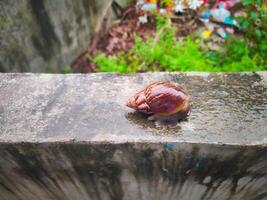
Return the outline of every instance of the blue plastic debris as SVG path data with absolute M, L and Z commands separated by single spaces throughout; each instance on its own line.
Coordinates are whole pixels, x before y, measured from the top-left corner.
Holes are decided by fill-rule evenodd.
M 236 26 L 237 24 L 237 22 L 229 16 L 230 17 L 227 17 L 225 18 L 223 23 L 227 25 Z
M 201 19 L 208 20 L 210 16 L 210 10 L 207 10 L 203 12 L 201 16 Z
M 218 28 L 220 29 L 217 29 L 217 34 L 223 38 L 226 39 L 228 36 L 227 32 L 222 28 Z
M 201 163 L 202 159 L 201 158 L 197 158 L 195 162 L 195 168 L 198 169 L 201 167 Z
M 153 10 L 156 10 L 157 8 L 157 4 L 153 3 L 148 3 L 144 4 L 141 8 L 143 10 L 151 10 L 149 11 Z
M 162 146 L 164 146 L 164 148 L 171 149 L 175 146 L 174 145 L 173 143 L 166 143 Z

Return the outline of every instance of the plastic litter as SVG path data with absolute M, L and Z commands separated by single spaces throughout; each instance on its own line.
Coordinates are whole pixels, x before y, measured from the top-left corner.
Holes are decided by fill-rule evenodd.
M 189 8 L 193 9 L 194 10 L 195 10 L 201 6 L 204 2 L 201 0 L 190 0 L 189 3 Z
M 238 3 L 242 1 L 240 0 L 217 0 L 217 3 L 213 6 L 216 8 L 218 4 L 222 4 L 224 9 L 227 9 L 228 10 L 234 6 Z
M 138 0 L 136 4 L 137 7 L 141 7 L 142 10 L 151 11 L 156 10 L 160 12 L 168 12 L 166 11 L 180 13 L 184 12 L 184 8 L 185 9 L 189 8 L 195 10 L 199 8 L 205 1 L 206 0 L 175 0 L 169 1 L 168 5 L 166 5 L 163 7 L 161 7 L 163 1 L 157 0 Z M 160 8 L 165 9 L 164 11 L 160 10 Z
M 207 10 L 203 12 L 202 13 L 200 17 L 201 20 L 209 20 L 210 15 L 211 11 L 212 10 Z
M 205 25 L 207 29 L 213 32 L 215 29 L 216 25 L 213 23 L 210 22 Z
M 220 22 L 224 24 L 233 26 L 237 25 L 237 23 L 231 16 L 231 15 L 230 11 L 224 8 L 224 4 L 223 3 L 219 3 L 221 4 L 218 4 L 218 8 L 213 9 L 210 11 L 210 15 L 215 21 Z
M 233 34 L 234 32 L 234 28 L 232 27 L 237 27 L 238 25 L 237 21 L 232 18 L 231 13 L 228 9 L 232 7 L 237 3 L 241 1 L 239 0 L 217 0 L 216 4 L 215 5 L 212 9 L 204 10 L 201 14 L 199 19 L 201 20 L 207 29 L 213 32 L 215 31 L 220 37 L 224 38 L 224 39 L 228 37 L 228 34 Z M 202 37 L 206 38 L 205 37 L 202 32 Z M 212 21 L 217 22 L 217 23 L 212 23 Z M 218 23 L 221 23 L 221 25 L 219 24 Z
M 172 143 L 166 143 L 162 146 L 164 146 L 164 148 L 168 149 L 172 149 L 174 146 L 174 144 Z
M 157 4 L 153 3 L 146 3 L 142 5 L 141 9 L 143 10 L 150 11 L 158 9 L 157 8 Z
M 143 15 L 145 16 L 140 16 L 138 19 L 141 24 L 146 24 L 148 22 L 148 18 L 147 15 Z
M 140 7 L 141 6 L 145 3 L 144 0 L 138 0 L 136 3 L 136 7 Z
M 183 13 L 184 11 L 184 7 L 185 9 L 184 5 L 183 5 L 179 3 L 176 4 L 174 9 L 176 13 Z
M 232 27 L 237 27 L 238 25 L 237 21 L 232 17 L 232 13 L 228 10 L 241 1 L 242 0 L 217 0 L 212 8 L 208 10 L 208 4 L 211 3 L 209 0 L 176 0 L 168 1 L 168 5 L 166 4 L 162 8 L 162 0 L 138 0 L 136 5 L 137 5 L 143 10 L 153 11 L 154 10 L 160 13 L 174 12 L 182 14 L 186 13 L 188 9 L 194 10 L 198 10 L 198 9 L 202 11 L 199 18 L 203 23 L 205 27 L 205 30 L 201 32 L 201 38 L 207 39 L 211 36 L 213 32 L 217 33 L 221 38 L 227 38 L 229 34 L 234 34 L 234 28 Z M 144 24 L 148 22 L 147 16 L 140 16 L 139 19 L 140 23 Z M 238 13 L 239 14 L 243 15 L 245 13 Z M 206 10 L 202 10 L 206 8 Z
M 210 12 L 210 14 L 214 19 L 215 20 L 219 22 L 224 22 L 224 19 L 230 16 L 231 15 L 230 11 L 227 10 L 223 8 L 222 4 L 220 4 L 219 3 L 218 8 L 212 9 Z
M 225 39 L 229 36 L 228 35 L 224 29 L 222 28 L 218 28 L 220 29 L 216 29 L 218 30 L 216 31 L 218 35 Z
M 159 13 L 163 13 L 162 14 L 166 13 L 166 9 L 159 9 Z
M 226 26 L 225 31 L 230 34 L 234 34 L 234 29 L 229 27 L 227 27 Z

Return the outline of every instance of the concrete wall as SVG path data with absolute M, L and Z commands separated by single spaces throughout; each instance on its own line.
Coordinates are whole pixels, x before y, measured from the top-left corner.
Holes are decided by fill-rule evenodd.
M 54 75 L 44 74 L 0 74 L 0 200 L 91 200 L 178 200 L 267 200 L 267 109 L 266 105 L 267 93 L 267 72 L 260 73 L 218 73 L 149 73 L 129 75 L 123 75 L 104 73 L 87 75 L 83 74 Z M 126 107 L 125 102 L 133 93 L 148 84 L 156 81 L 169 81 L 182 87 L 191 95 L 192 112 L 187 121 L 180 122 L 176 127 L 158 127 L 145 116 Z
M 67 0 L 0 0 L 0 72 L 44 72 L 46 68 L 58 69 L 70 64 L 74 58 L 86 48 L 97 25 L 106 13 L 112 0 L 79 0 L 77 1 Z M 110 14 L 108 15 L 111 19 L 112 14 L 109 9 Z M 118 1 L 124 4 L 127 1 Z
M 21 144 L 1 144 L 0 149 L 0 200 L 7 200 L 122 200 L 208 200 L 263 200 L 267 198 L 267 148 L 259 147 L 229 146 L 200 144 L 156 143 L 101 144 L 79 143 L 72 142 L 67 144 L 61 143 L 31 144 L 27 143 Z

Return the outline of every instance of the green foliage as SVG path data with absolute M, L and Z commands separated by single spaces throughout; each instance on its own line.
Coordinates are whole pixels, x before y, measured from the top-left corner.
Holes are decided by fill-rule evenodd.
M 130 72 L 132 71 L 128 68 L 127 63 L 125 59 L 124 53 L 121 53 L 116 55 L 110 56 L 105 56 L 105 54 L 100 54 L 95 58 L 93 60 L 97 65 L 99 69 L 99 71 L 106 72 L 116 72 L 125 73 Z
M 263 62 L 262 58 L 261 58 L 260 54 L 254 52 L 253 50 L 250 46 L 247 40 L 243 39 L 230 38 L 226 41 L 226 45 L 224 54 L 222 54 L 223 58 L 220 58 L 221 62 L 221 65 L 224 65 L 224 69 L 226 66 L 229 70 L 234 71 L 256 71 L 261 70 L 260 66 L 262 66 Z
M 136 39 L 136 43 L 131 50 L 136 56 L 139 62 L 141 67 L 141 71 L 146 71 L 150 70 L 157 71 L 155 70 L 176 71 L 185 71 L 203 70 L 211 64 L 205 57 L 204 53 L 200 51 L 200 43 L 193 40 L 189 37 L 180 42 L 176 41 L 174 36 L 172 32 L 163 32 L 156 44 L 151 38 L 144 42 L 139 38 Z
M 225 41 L 224 47 L 221 51 L 217 51 L 207 52 L 206 54 L 208 58 L 212 60 L 213 64 L 213 69 L 215 69 L 211 71 L 228 71 L 232 72 L 249 71 L 256 71 L 265 70 L 266 68 L 266 63 L 260 54 L 253 51 L 253 50 L 250 46 L 247 40 L 243 39 L 239 39 L 232 37 L 229 38 L 229 39 Z
M 168 25 L 168 27 L 170 23 L 170 19 L 166 16 L 159 14 L 157 14 L 156 17 L 156 27 L 158 31 L 160 28 L 164 28 L 163 27 Z
M 70 66 L 62 66 L 64 67 L 60 68 L 60 73 L 64 74 L 69 73 L 73 72 L 72 71 Z
M 135 43 L 128 52 L 123 52 L 110 56 L 105 56 L 104 54 L 100 54 L 91 60 L 98 66 L 99 71 L 110 72 L 119 72 L 124 73 L 150 71 L 215 71 L 232 71 L 236 72 L 241 71 L 251 71 L 266 70 L 267 66 L 266 62 L 267 56 L 264 57 L 262 52 L 267 49 L 267 43 L 261 44 L 261 51 L 255 50 L 255 44 L 254 46 L 246 39 L 242 39 L 230 38 L 226 40 L 223 48 L 219 51 L 210 51 L 204 48 L 205 46 L 205 41 L 189 36 L 180 41 L 179 42 L 175 36 L 175 29 L 171 24 L 167 16 L 157 15 L 156 20 L 157 31 L 154 37 L 151 37 L 144 41 L 138 36 L 135 37 Z
M 160 5 L 162 7 L 169 7 L 173 5 L 173 0 L 161 0 Z
M 144 71 L 156 71 L 161 70 L 168 71 L 172 71 L 205 70 L 205 68 L 211 64 L 206 58 L 204 53 L 200 51 L 200 46 L 201 42 L 195 42 L 192 38 L 188 37 L 182 41 L 177 41 L 175 35 L 175 29 L 171 25 L 160 18 L 157 24 L 158 30 L 156 34 L 155 38 L 148 38 L 145 42 L 139 37 L 135 36 L 135 45 L 126 53 L 120 53 L 116 55 L 110 56 L 105 56 L 104 54 L 100 54 L 92 60 L 98 65 L 100 71 L 110 72 L 111 71 L 115 71 L 125 73 L 129 72 Z
M 253 47 L 253 51 L 260 55 L 261 57 L 266 58 L 265 60 L 267 63 L 267 10 L 267 6 L 264 0 L 243 0 L 242 3 L 244 7 L 246 15 L 238 18 L 240 28 L 244 33 L 245 38 L 252 44 L 251 47 L 252 49 Z

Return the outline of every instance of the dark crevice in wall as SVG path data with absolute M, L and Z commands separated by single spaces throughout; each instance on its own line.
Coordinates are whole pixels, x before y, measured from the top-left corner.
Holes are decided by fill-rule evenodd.
M 122 186 L 120 181 L 121 171 L 121 167 L 117 163 L 112 160 L 115 150 L 114 145 L 100 145 L 100 148 L 97 146 L 88 147 L 86 144 L 82 145 L 73 144 L 62 146 L 60 148 L 61 150 L 72 164 L 73 168 L 74 168 L 76 173 L 79 177 L 79 179 L 85 187 L 87 194 L 94 199 L 99 200 L 103 199 L 101 188 L 103 188 L 109 196 L 111 200 L 119 200 L 123 199 L 123 195 Z
M 1 62 L 0 63 L 0 72 L 7 72 L 7 70 Z
M 97 10 L 96 1 L 94 0 L 88 1 L 90 0 L 83 0 L 83 3 L 86 14 L 89 18 L 90 17 L 92 16 L 90 15 L 97 14 Z
M 54 31 L 54 29 L 44 5 L 44 1 L 42 0 L 31 0 L 30 3 L 32 10 L 33 14 L 35 18 L 41 33 L 42 38 L 38 38 L 37 36 L 33 35 L 32 36 L 32 41 L 34 45 L 39 51 L 42 56 L 45 60 L 49 60 L 53 55 L 55 52 L 55 48 L 54 50 L 53 46 L 59 47 L 58 46 L 59 41 Z
M 92 1 L 87 0 L 83 0 L 83 2 L 85 14 L 86 15 L 88 19 L 88 23 L 90 30 L 94 30 L 95 29 L 95 25 L 93 25 L 97 22 L 95 22 L 95 18 L 92 16 L 96 16 L 99 10 L 97 7 L 97 4 L 95 0 L 90 0 Z M 91 34 L 93 34 L 92 32 Z
M 14 159 L 14 161 L 21 167 L 14 170 L 23 177 L 27 179 L 31 180 L 45 190 L 49 196 L 53 199 L 58 200 L 62 199 L 64 192 L 61 188 L 60 186 L 54 178 L 50 175 L 45 166 L 45 162 L 41 161 L 42 156 L 38 152 L 32 151 L 32 149 L 26 147 L 34 147 L 34 145 L 28 144 L 24 144 L 25 148 L 20 149 L 13 147 L 15 146 L 10 146 L 5 150 L 7 150 L 7 154 L 11 155 Z M 47 181 L 48 178 L 54 185 L 60 193 L 61 194 L 54 193 L 50 182 Z

